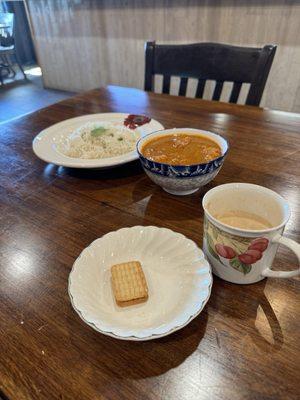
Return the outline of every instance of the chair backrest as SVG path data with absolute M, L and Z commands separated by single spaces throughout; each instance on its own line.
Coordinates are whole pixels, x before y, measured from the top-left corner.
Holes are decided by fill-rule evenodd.
M 145 91 L 154 91 L 154 80 L 156 74 L 163 75 L 163 80 L 162 93 L 170 93 L 170 84 L 171 76 L 175 76 L 180 77 L 179 96 L 186 96 L 188 78 L 197 78 L 198 80 L 195 96 L 199 98 L 203 97 L 206 80 L 212 80 L 216 81 L 212 98 L 214 100 L 220 100 L 224 82 L 233 82 L 232 90 L 230 95 L 229 102 L 233 103 L 237 103 L 241 88 L 243 83 L 249 83 L 250 87 L 245 104 L 258 106 L 260 102 L 273 60 L 276 50 L 276 46 L 271 45 L 267 45 L 262 48 L 256 48 L 233 46 L 224 44 L 210 43 L 203 43 L 179 45 L 158 45 L 154 42 L 147 42 L 145 48 Z
M 12 13 L 1 12 L 0 15 L 0 46 L 6 47 L 11 46 L 14 44 L 14 14 Z

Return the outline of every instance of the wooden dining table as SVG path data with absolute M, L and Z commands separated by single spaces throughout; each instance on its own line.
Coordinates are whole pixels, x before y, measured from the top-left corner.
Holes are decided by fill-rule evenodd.
M 121 341 L 101 334 L 84 323 L 72 308 L 68 293 L 68 277 L 74 262 L 84 248 L 94 240 L 111 231 L 137 225 L 166 227 L 183 234 L 202 246 L 203 222 L 202 196 L 212 187 L 229 182 L 248 182 L 265 186 L 277 192 L 288 200 L 292 214 L 285 231 L 286 236 L 300 241 L 300 115 L 254 107 L 144 92 L 136 89 L 109 86 L 81 94 L 22 117 L 0 124 L 0 228 L 0 397 L 6 400 L 99 399 L 123 400 L 150 399 L 177 400 L 300 399 L 300 279 L 267 279 L 251 285 L 232 284 L 215 277 L 210 298 L 200 315 L 184 328 L 164 338 L 142 342 Z M 145 175 L 138 160 L 114 169 L 100 170 L 77 170 L 44 163 L 32 153 L 32 140 L 41 130 L 63 120 L 87 113 L 120 112 L 147 115 L 159 121 L 166 127 L 193 127 L 216 132 L 228 139 L 231 148 L 221 171 L 213 181 L 193 195 L 177 197 L 166 193 Z M 298 264 L 295 255 L 280 246 L 273 269 L 292 270 Z

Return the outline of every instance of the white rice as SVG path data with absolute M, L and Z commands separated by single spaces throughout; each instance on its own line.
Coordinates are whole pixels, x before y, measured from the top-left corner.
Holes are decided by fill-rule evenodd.
M 128 153 L 134 150 L 140 135 L 136 130 L 129 129 L 119 124 L 114 124 L 110 122 L 103 121 L 87 123 L 77 129 L 59 146 L 59 150 L 64 154 L 70 157 L 84 159 L 99 159 L 113 157 Z M 98 132 L 94 129 L 101 128 Z

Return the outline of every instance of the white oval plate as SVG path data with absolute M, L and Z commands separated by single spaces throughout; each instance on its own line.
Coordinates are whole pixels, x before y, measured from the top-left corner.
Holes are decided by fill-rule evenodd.
M 125 119 L 129 114 L 121 113 L 102 113 L 100 114 L 91 114 L 65 120 L 49 127 L 40 132 L 33 140 L 33 150 L 36 155 L 44 161 L 61 166 L 76 168 L 107 168 L 117 166 L 138 159 L 138 155 L 136 150 L 123 155 L 109 158 L 97 159 L 82 159 L 69 157 L 63 154 L 57 149 L 57 145 L 65 140 L 76 129 L 88 122 L 103 121 L 114 123 L 123 123 Z M 143 125 L 136 128 L 141 137 L 158 130 L 165 129 L 158 121 L 152 119 L 149 123 Z
M 149 340 L 165 336 L 185 326 L 200 313 L 210 296 L 212 284 L 212 278 L 211 269 L 202 252 L 193 241 L 180 234 L 165 228 L 160 228 L 153 226 L 137 226 L 130 228 L 124 228 L 107 234 L 91 243 L 80 255 L 75 262 L 69 277 L 69 293 L 74 309 L 86 323 L 96 330 L 104 334 L 118 339 L 138 341 Z M 127 307 L 118 307 L 115 303 L 111 287 L 110 276 L 110 267 L 115 264 L 136 259 L 141 262 L 148 283 L 149 295 L 147 302 Z

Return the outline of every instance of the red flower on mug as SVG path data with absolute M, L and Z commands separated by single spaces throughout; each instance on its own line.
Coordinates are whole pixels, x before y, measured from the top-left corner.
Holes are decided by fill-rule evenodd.
M 253 240 L 250 244 L 248 248 L 250 250 L 257 250 L 263 252 L 267 249 L 269 241 L 268 239 L 264 238 L 258 238 L 254 240 Z
M 151 121 L 151 118 L 147 117 L 148 116 L 130 114 L 127 117 L 124 121 L 124 125 L 130 129 L 135 129 L 139 126 L 141 126 Z
M 228 246 L 221 244 L 216 244 L 215 247 L 216 251 L 220 256 L 225 258 L 227 259 L 231 259 L 235 257 L 237 253 L 236 253 L 234 249 L 233 249 L 229 246 Z
M 238 259 L 243 263 L 248 265 L 249 264 L 253 264 L 262 258 L 262 252 L 258 250 L 253 250 L 247 250 L 243 253 L 239 255 L 238 254 Z

